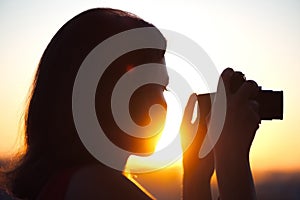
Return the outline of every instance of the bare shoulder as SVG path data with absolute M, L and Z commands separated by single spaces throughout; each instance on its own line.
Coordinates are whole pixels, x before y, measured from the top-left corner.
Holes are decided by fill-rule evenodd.
M 139 188 L 119 172 L 118 172 L 106 167 L 96 165 L 84 167 L 76 172 L 71 178 L 65 198 L 67 200 L 78 200 L 85 199 L 89 200 L 100 199 L 126 199 L 147 200 L 152 199 L 148 196 Z

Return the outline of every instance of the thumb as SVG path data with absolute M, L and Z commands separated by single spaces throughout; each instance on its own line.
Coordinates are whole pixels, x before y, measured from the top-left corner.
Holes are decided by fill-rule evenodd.
M 180 133 L 182 148 L 185 149 L 190 143 L 193 139 L 195 135 L 197 130 L 195 130 L 194 123 L 193 124 L 192 121 L 194 110 L 197 99 L 197 98 L 196 94 L 192 94 L 189 98 L 189 99 L 185 108 L 184 112 L 180 129 Z M 198 121 L 200 113 L 199 108 L 197 110 L 197 118 L 195 121 L 195 123 L 198 123 Z
M 183 116 L 183 122 L 190 123 L 192 122 L 192 119 L 195 106 L 197 100 L 197 96 L 194 92 L 189 98 L 189 99 L 185 108 Z

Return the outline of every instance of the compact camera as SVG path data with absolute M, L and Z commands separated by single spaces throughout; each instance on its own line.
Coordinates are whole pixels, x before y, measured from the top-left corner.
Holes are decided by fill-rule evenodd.
M 283 91 L 262 90 L 260 86 L 260 90 L 258 94 L 253 100 L 256 100 L 259 104 L 259 113 L 261 120 L 270 120 L 277 119 L 282 120 L 283 118 Z M 198 95 L 198 101 L 201 113 L 201 115 L 205 115 L 205 116 L 209 113 L 211 106 L 211 98 L 210 96 L 215 94 L 202 94 Z M 239 72 L 235 72 L 231 80 L 230 89 L 231 93 L 235 93 L 246 80 L 246 79 L 243 73 Z

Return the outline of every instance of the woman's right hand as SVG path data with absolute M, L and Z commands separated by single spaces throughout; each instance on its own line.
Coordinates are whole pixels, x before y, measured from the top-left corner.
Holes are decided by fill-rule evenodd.
M 226 93 L 227 107 L 225 120 L 222 132 L 214 148 L 215 165 L 220 195 L 220 199 L 225 200 L 233 200 L 238 199 L 251 200 L 256 199 L 255 189 L 250 166 L 249 159 L 249 151 L 256 132 L 260 123 L 260 118 L 258 113 L 259 107 L 258 103 L 253 100 L 260 89 L 254 81 L 245 81 L 235 93 L 230 92 L 230 86 L 232 77 L 236 72 L 229 68 L 222 73 L 221 77 L 224 83 Z M 219 91 L 220 87 L 218 87 L 217 95 L 222 94 L 223 93 Z M 215 119 L 212 118 L 211 121 Z
M 227 105 L 225 121 L 221 135 L 214 149 L 216 157 L 239 156 L 248 156 L 249 154 L 250 148 L 256 132 L 259 127 L 260 121 L 260 117 L 258 113 L 259 107 L 258 103 L 254 99 L 258 93 L 259 89 L 258 85 L 252 80 L 245 81 L 235 93 L 230 92 L 231 82 L 232 76 L 234 76 L 236 72 L 229 68 L 228 68 L 223 71 L 221 77 L 223 81 L 226 93 Z M 218 86 L 218 90 L 221 88 Z

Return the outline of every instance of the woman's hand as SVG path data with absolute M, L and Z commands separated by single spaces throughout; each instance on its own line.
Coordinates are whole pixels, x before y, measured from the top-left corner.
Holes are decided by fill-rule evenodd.
M 231 79 L 235 72 L 231 69 L 225 69 L 221 76 L 225 86 L 227 101 L 227 110 L 223 130 L 214 148 L 215 161 L 215 165 L 221 200 L 249 199 L 250 200 L 256 199 L 255 189 L 249 162 L 249 151 L 257 129 L 259 128 L 260 118 L 258 112 L 258 103 L 253 100 L 260 89 L 254 81 L 245 81 L 237 91 L 236 93 L 232 93 L 230 90 Z M 220 87 L 218 87 L 217 98 L 219 94 L 225 94 L 219 91 Z
M 199 112 L 199 105 L 197 108 L 197 115 L 196 119 L 192 123 L 193 114 L 196 102 L 197 102 L 197 96 L 194 94 L 192 94 L 189 99 L 185 110 L 181 126 L 181 140 L 183 152 L 183 166 L 184 170 L 183 185 L 183 199 L 211 199 L 210 182 L 211 177 L 214 171 L 214 161 L 213 152 L 209 153 L 205 158 L 201 159 L 198 157 L 199 150 L 203 142 L 206 132 L 206 120 L 203 114 Z
M 227 105 L 225 121 L 221 135 L 217 143 L 214 148 L 215 153 L 217 157 L 237 156 L 241 156 L 248 157 L 251 145 L 255 135 L 256 131 L 259 127 L 260 121 L 260 117 L 258 113 L 259 107 L 258 103 L 254 99 L 258 93 L 259 89 L 258 85 L 253 81 L 249 80 L 244 82 L 238 90 L 234 93 L 230 92 L 231 82 L 232 77 L 236 72 L 229 68 L 222 73 L 221 77 L 223 81 L 226 93 Z M 221 87 L 218 87 L 217 96 L 218 98 L 219 88 Z

